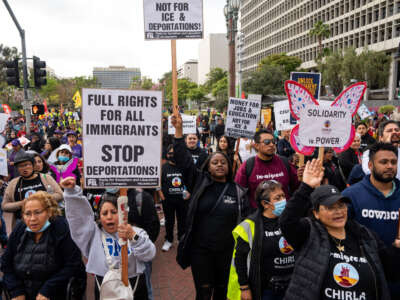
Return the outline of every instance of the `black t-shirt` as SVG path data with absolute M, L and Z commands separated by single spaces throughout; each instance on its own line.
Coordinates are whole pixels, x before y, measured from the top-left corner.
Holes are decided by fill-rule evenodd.
M 183 176 L 182 172 L 175 166 L 171 165 L 168 161 L 162 166 L 162 183 L 161 187 L 163 193 L 166 198 L 178 198 L 182 199 L 182 193 L 184 189 L 184 185 Z
M 273 219 L 267 218 L 263 216 L 263 223 L 264 231 L 262 244 L 261 263 L 261 277 L 262 289 L 267 289 L 271 277 L 276 276 L 282 276 L 290 274 L 293 272 L 295 260 L 294 251 L 293 247 L 289 245 L 285 238 L 282 235 L 279 224 L 279 218 Z
M 323 283 L 321 291 L 321 300 L 342 299 L 353 299 L 374 300 L 378 300 L 375 273 L 372 268 L 367 259 L 362 253 L 356 238 L 352 236 L 348 235 L 345 240 L 340 243 L 344 246 L 344 251 L 340 252 L 337 247 L 335 242 L 331 238 L 331 250 L 328 270 Z
M 40 175 L 37 175 L 36 177 L 30 180 L 25 179 L 21 176 L 20 178 L 15 189 L 14 198 L 15 202 L 21 201 L 27 198 L 31 195 L 38 191 L 46 191 L 46 187 L 43 184 L 41 180 Z M 21 212 L 20 210 L 15 213 L 15 214 L 17 218 L 21 218 Z
M 191 149 L 187 148 L 190 153 L 195 164 L 197 168 L 201 168 L 201 167 L 207 158 L 208 156 L 207 152 L 199 147 L 196 147 L 196 149 Z
M 236 191 L 236 187 L 234 183 L 223 183 L 215 182 L 206 189 L 203 195 L 199 198 L 193 231 L 193 247 L 199 249 L 203 249 L 215 251 L 232 251 L 234 243 L 232 232 L 236 225 L 238 210 L 238 200 Z M 209 214 L 222 192 L 226 184 L 230 184 L 222 199 L 211 215 Z

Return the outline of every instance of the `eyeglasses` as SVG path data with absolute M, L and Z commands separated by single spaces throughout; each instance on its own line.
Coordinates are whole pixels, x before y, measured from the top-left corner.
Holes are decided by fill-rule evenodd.
M 275 144 L 275 140 L 273 139 L 266 139 L 261 142 L 265 145 L 268 145 L 272 143 L 273 144 Z
M 24 212 L 23 216 L 29 219 L 33 217 L 33 216 L 35 217 L 39 217 L 42 213 L 46 211 L 46 209 L 41 209 L 43 210 L 32 211 L 34 212 L 28 211 L 29 212 Z
M 329 206 L 323 206 L 327 211 L 332 212 L 336 211 L 343 210 L 347 209 L 347 207 L 346 203 L 342 202 L 337 202 L 339 203 L 335 203 Z

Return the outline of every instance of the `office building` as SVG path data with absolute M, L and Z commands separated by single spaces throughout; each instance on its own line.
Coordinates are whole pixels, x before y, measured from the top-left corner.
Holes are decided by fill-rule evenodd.
M 390 52 L 394 59 L 391 71 L 390 88 L 398 85 L 397 81 L 398 59 L 396 55 L 400 40 L 400 1 L 396 0 L 288 0 L 281 1 L 276 0 L 242 0 L 240 11 L 241 31 L 245 37 L 241 69 L 245 75 L 255 70 L 260 60 L 270 54 L 286 52 L 287 54 L 301 58 L 303 62 L 302 67 L 307 68 L 315 67 L 315 60 L 319 50 L 317 37 L 310 37 L 309 32 L 318 20 L 330 26 L 330 37 L 322 41 L 323 47 L 337 50 L 349 47 L 354 47 L 360 52 L 365 46 L 372 50 Z
M 139 68 L 127 68 L 123 66 L 111 66 L 107 68 L 97 67 L 93 68 L 93 77 L 96 77 L 98 82 L 102 88 L 115 88 L 128 89 L 131 85 L 134 80 L 141 80 L 141 73 Z
M 178 69 L 178 77 L 179 79 L 186 78 L 193 82 L 197 84 L 198 82 L 198 61 L 194 59 L 193 59 L 186 62 L 181 66 Z
M 210 34 L 204 39 L 200 41 L 199 46 L 198 76 L 198 84 L 204 84 L 207 79 L 207 74 L 213 69 L 217 67 L 227 71 L 229 67 L 229 56 L 228 43 L 225 33 L 216 33 L 214 34 Z

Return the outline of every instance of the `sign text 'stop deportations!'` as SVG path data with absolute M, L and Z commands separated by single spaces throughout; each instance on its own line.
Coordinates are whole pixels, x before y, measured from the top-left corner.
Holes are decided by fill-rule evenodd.
M 143 0 L 144 13 L 145 39 L 149 40 L 154 39 L 201 39 L 203 36 L 203 0 L 177 0 L 173 1 L 167 0 Z

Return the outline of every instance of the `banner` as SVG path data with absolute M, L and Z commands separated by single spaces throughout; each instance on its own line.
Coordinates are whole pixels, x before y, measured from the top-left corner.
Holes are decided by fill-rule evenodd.
M 183 113 L 181 116 L 182 118 L 183 134 L 196 134 L 196 116 L 184 115 Z M 171 123 L 171 117 L 173 116 L 169 116 L 168 119 L 168 134 L 173 135 L 175 134 L 175 129 Z
M 21 137 L 17 139 L 19 140 L 22 147 L 24 147 L 30 143 L 31 141 L 24 136 Z M 10 141 L 6 146 L 7 149 L 10 150 L 12 149 L 12 145 Z
M 146 40 L 161 39 L 203 39 L 203 0 L 181 0 L 173 2 L 166 0 L 143 0 L 144 18 L 144 32 Z
M 289 130 L 293 128 L 296 124 L 297 120 L 293 118 L 294 120 L 294 124 L 291 123 L 291 115 L 289 106 L 289 102 L 286 100 L 282 100 L 284 101 L 280 101 L 274 102 L 274 110 L 275 124 L 276 130 L 280 131 L 283 130 Z
M 321 73 L 298 72 L 297 72 L 291 72 L 290 76 L 291 80 L 295 81 L 299 83 L 305 87 L 313 96 L 316 100 L 318 100 L 320 95 L 321 81 Z
M 4 131 L 7 124 L 8 120 L 10 116 L 9 115 L 4 113 L 0 113 L 0 133 Z
M 352 115 L 347 109 L 343 108 L 324 106 L 306 105 L 305 108 L 300 111 L 300 121 L 299 136 L 302 144 L 307 146 L 320 147 L 343 147 L 348 142 L 351 133 L 349 129 L 352 123 Z
M 47 99 L 44 99 L 43 103 L 44 107 L 45 114 L 46 113 L 48 113 Z
M 2 108 L 3 108 L 5 114 L 11 114 L 12 111 L 9 105 L 7 104 L 2 104 Z
M 261 112 L 262 121 L 263 125 L 265 125 L 267 127 L 271 121 L 272 116 L 272 112 L 271 108 L 265 108 L 267 109 L 262 109 Z
M 104 188 L 108 187 L 129 188 L 139 187 L 144 188 L 154 188 L 160 186 L 161 162 L 161 148 L 162 126 L 161 122 L 162 100 L 162 93 L 157 91 L 112 90 L 102 89 L 83 89 L 82 108 L 82 120 L 84 169 L 85 187 L 90 188 Z
M 363 120 L 373 115 L 373 113 L 369 111 L 369 110 L 366 106 L 365 104 L 362 104 L 357 111 L 357 113 L 361 119 L 362 120 Z
M 226 119 L 225 132 L 226 135 L 231 137 L 238 138 L 253 138 L 257 127 L 257 123 L 259 120 L 261 105 L 261 100 L 255 100 L 235 98 L 230 98 L 229 101 Z
M 79 92 L 79 90 L 77 90 L 72 98 L 72 100 L 73 100 L 75 104 L 75 108 L 80 108 L 82 105 L 82 101 L 81 96 Z
M 8 176 L 7 156 L 7 150 L 5 149 L 0 149 L 0 175 L 3 176 Z

